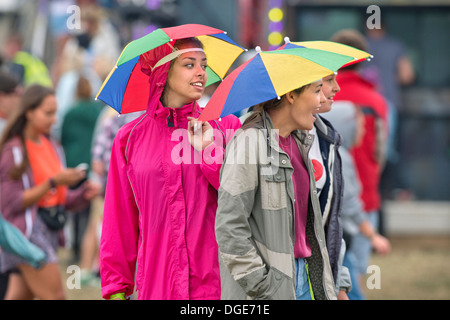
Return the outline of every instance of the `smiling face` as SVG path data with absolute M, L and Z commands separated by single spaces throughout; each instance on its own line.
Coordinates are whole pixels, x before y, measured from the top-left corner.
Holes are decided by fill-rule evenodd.
M 293 91 L 287 94 L 288 98 L 292 105 L 290 109 L 290 116 L 293 122 L 295 129 L 306 130 L 311 130 L 314 124 L 315 118 L 313 115 L 317 113 L 318 109 L 321 105 L 326 100 L 324 95 L 322 92 L 322 79 L 307 86 L 301 93 L 297 93 Z
M 172 62 L 168 75 L 166 85 L 164 91 L 164 100 L 163 102 L 166 107 L 181 107 L 185 105 L 201 98 L 205 89 L 207 78 L 206 70 L 207 62 L 205 53 L 201 51 L 193 51 L 184 53 Z M 185 49 L 195 47 L 193 44 L 187 44 L 184 46 L 177 49 Z
M 336 93 L 340 91 L 340 88 L 336 80 L 336 74 L 333 74 L 323 78 L 323 83 L 322 90 L 324 95 L 326 99 L 325 101 L 321 106 L 319 110 L 319 113 L 325 113 L 330 111 L 332 107 L 333 100 Z

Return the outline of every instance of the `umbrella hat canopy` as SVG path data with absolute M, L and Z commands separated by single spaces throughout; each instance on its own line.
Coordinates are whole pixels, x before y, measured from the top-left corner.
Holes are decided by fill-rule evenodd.
M 259 52 L 251 59 L 230 73 L 215 91 L 198 120 L 204 121 L 216 119 L 281 96 L 291 91 L 320 79 L 335 72 L 344 65 L 354 60 L 353 57 L 322 50 L 303 47 L 298 48 Z
M 353 61 L 350 62 L 343 66 L 343 68 L 351 64 L 357 63 L 373 57 L 371 54 L 366 52 L 347 45 L 336 42 L 330 41 L 310 41 L 294 42 L 290 42 L 288 37 L 285 38 L 286 43 L 278 49 L 284 49 L 304 47 L 308 48 L 317 49 L 328 51 L 348 56 L 353 57 Z
M 245 50 L 238 45 L 221 30 L 198 24 L 188 24 L 174 27 L 158 29 L 144 36 L 129 43 L 123 50 L 116 64 L 104 82 L 96 97 L 112 107 L 120 113 L 127 113 L 144 110 L 147 108 L 149 87 L 148 78 L 160 59 L 177 50 L 173 47 L 177 39 L 196 37 L 202 42 L 206 56 L 208 60 L 207 73 L 207 86 L 223 79 L 231 66 L 239 55 Z

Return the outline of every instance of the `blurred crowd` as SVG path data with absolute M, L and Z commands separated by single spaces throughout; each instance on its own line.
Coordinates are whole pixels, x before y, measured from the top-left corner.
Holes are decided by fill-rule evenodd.
M 0 130 L 2 134 L 8 127 L 8 121 L 14 118 L 20 107 L 24 92 L 30 94 L 27 90 L 34 85 L 51 88 L 57 104 L 56 114 L 49 135 L 51 139 L 61 145 L 64 152 L 63 165 L 68 168 L 76 168 L 81 164 L 88 164 L 85 174 L 74 183 L 66 183 L 69 189 L 75 190 L 86 181 L 96 186 L 86 206 L 75 207 L 69 211 L 67 223 L 58 235 L 58 244 L 70 248 L 73 253 L 73 263 L 81 267 L 81 284 L 99 284 L 99 245 L 105 188 L 113 139 L 121 126 L 137 117 L 140 113 L 118 116 L 116 111 L 96 100 L 95 96 L 120 54 L 121 44 L 118 34 L 101 7 L 80 1 L 81 29 L 76 33 L 67 33 L 57 36 L 54 40 L 56 56 L 52 64 L 48 65 L 24 48 L 22 34 L 10 33 L 2 45 L 0 75 Z M 414 73 L 401 45 L 379 32 L 367 36 L 368 51 L 375 55 L 380 65 L 373 64 L 377 69 L 367 67 L 360 73 L 365 73 L 366 78 L 384 86 L 379 88 L 388 102 L 389 110 L 389 131 L 391 135 L 388 141 L 385 159 L 387 168 L 396 163 L 395 140 L 397 108 L 400 103 L 398 97 L 401 86 L 414 82 Z M 5 296 L 6 284 L 12 273 L 8 272 L 1 275 L 2 279 L 0 294 Z M 22 292 L 15 292 L 15 298 L 29 297 Z M 4 136 L 0 139 L 4 142 L 8 138 Z
M 73 253 L 72 262 L 81 267 L 81 283 L 99 285 L 98 245 L 100 237 L 104 190 L 112 143 L 116 133 L 122 125 L 138 116 L 138 114 L 130 114 L 119 117 L 115 111 L 101 102 L 95 100 L 95 96 L 121 53 L 121 46 L 118 33 L 111 23 L 105 10 L 100 6 L 90 1 L 78 1 L 81 22 L 80 29 L 75 32 L 60 32 L 53 30 L 55 58 L 52 63 L 46 63 L 28 50 L 24 44 L 23 35 L 13 31 L 9 33 L 2 44 L 0 72 L 0 129 L 3 135 L 9 121 L 13 122 L 17 117 L 19 110 L 24 108 L 25 95 L 37 95 L 36 86 L 49 88 L 49 95 L 54 96 L 58 105 L 52 121 L 48 138 L 61 146 L 64 154 L 61 161 L 64 167 L 75 168 L 81 164 L 87 164 L 86 175 L 68 188 L 74 190 L 86 181 L 96 186 L 94 195 L 86 206 L 69 210 L 64 228 L 58 232 L 59 236 L 58 246 L 69 248 Z M 11 277 L 11 272 L 2 273 L 0 293 L 2 299 L 6 293 L 6 284 Z M 25 298 L 28 296 L 17 294 L 16 298 Z

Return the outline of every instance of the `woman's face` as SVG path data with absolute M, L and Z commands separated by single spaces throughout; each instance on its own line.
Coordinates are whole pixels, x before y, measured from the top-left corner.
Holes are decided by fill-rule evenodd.
M 57 103 L 55 95 L 47 95 L 42 102 L 38 107 L 33 110 L 28 111 L 27 115 L 28 123 L 37 133 L 44 134 L 50 134 L 51 129 L 52 125 L 56 122 Z
M 180 107 L 201 98 L 205 89 L 205 85 L 207 80 L 206 68 L 207 64 L 205 53 L 201 51 L 193 51 L 191 52 L 186 52 L 173 61 L 173 64 L 169 71 L 165 91 L 165 101 L 168 107 Z M 186 48 L 178 48 L 182 50 Z
M 313 83 L 304 89 L 301 93 L 297 93 L 294 91 L 287 94 L 293 95 L 293 103 L 290 116 L 295 123 L 296 129 L 305 130 L 311 130 L 314 124 L 315 118 L 313 115 L 317 113 L 319 107 L 320 109 L 321 104 L 325 102 L 325 97 L 322 91 L 322 80 Z
M 336 80 L 336 73 L 331 75 L 323 78 L 323 83 L 322 90 L 324 95 L 326 99 L 324 103 L 320 106 L 319 113 L 325 113 L 330 111 L 332 107 L 333 99 L 336 93 L 340 91 L 340 88 Z

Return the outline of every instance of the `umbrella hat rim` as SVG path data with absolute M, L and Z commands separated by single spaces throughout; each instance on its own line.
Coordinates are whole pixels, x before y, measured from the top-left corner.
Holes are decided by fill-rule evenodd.
M 319 40 L 313 41 L 290 42 L 289 40 L 286 40 L 286 43 L 277 50 L 296 48 L 302 47 L 305 48 L 317 49 L 350 56 L 355 59 L 342 67 L 361 62 L 365 60 L 369 60 L 374 57 L 369 53 L 365 51 L 358 49 L 348 45 L 341 43 L 330 41 Z
M 127 44 L 122 51 L 117 61 L 116 66 L 119 66 L 136 57 L 137 56 L 154 49 L 162 45 L 184 38 L 204 36 L 216 36 L 216 38 L 229 43 L 244 50 L 246 50 L 240 46 L 227 36 L 225 31 L 199 24 L 186 24 L 178 26 L 157 29 L 142 37 L 134 40 Z
M 258 54 L 263 56 L 280 55 L 288 55 L 293 57 L 293 63 L 295 58 L 296 57 L 308 60 L 313 63 L 322 65 L 331 70 L 336 71 L 344 64 L 349 62 L 354 61 L 354 57 L 320 49 L 316 49 L 304 47 L 294 48 L 278 50 L 270 51 L 265 51 Z
M 162 29 L 158 29 L 138 39 L 132 41 L 125 46 L 120 55 L 116 64 L 117 68 L 118 67 L 123 64 L 144 53 L 154 49 L 171 41 L 170 37 Z
M 292 44 L 302 46 L 309 48 L 324 50 L 332 52 L 341 54 L 350 55 L 349 53 L 355 53 L 370 58 L 371 54 L 367 52 L 351 46 L 346 44 L 341 43 L 332 41 L 317 40 L 315 41 L 311 41 L 289 42 Z

